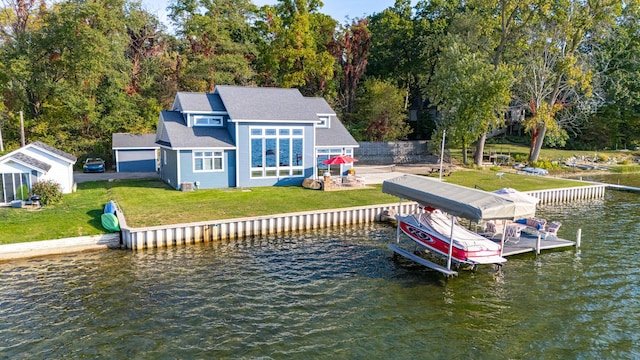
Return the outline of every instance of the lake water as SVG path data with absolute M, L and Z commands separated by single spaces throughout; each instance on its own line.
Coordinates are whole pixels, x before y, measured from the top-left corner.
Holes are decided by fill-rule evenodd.
M 110 358 L 119 359 L 196 358 L 351 359 L 374 358 L 412 359 L 421 358 L 504 358 L 561 359 L 640 358 L 640 269 L 637 264 L 640 253 L 640 193 L 608 191 L 604 199 L 541 207 L 539 215 L 562 222 L 560 236 L 574 241 L 577 229 L 582 228 L 582 248 L 512 257 L 499 272 L 489 265 L 447 281 L 440 275 L 406 261 L 393 261 L 386 245 L 394 240 L 395 229 L 383 223 L 270 237 L 147 251 L 105 251 L 34 259 L 0 264 L 0 358 L 15 359 Z

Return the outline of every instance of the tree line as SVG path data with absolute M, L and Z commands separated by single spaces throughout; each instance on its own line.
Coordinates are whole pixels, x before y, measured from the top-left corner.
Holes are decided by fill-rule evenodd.
M 274 5 L 258 7 L 248 0 L 171 0 L 168 9 L 171 31 L 136 0 L 65 0 L 48 4 L 43 0 L 2 0 L 0 15 L 0 135 L 7 150 L 20 146 L 20 112 L 24 115 L 25 133 L 29 141 L 39 140 L 79 156 L 96 155 L 110 157 L 112 132 L 153 133 L 161 110 L 171 108 L 176 91 L 212 92 L 217 84 L 297 88 L 306 96 L 322 96 L 332 105 L 355 138 L 360 141 L 388 141 L 408 139 L 432 139 L 437 147 L 446 128 L 448 147 L 475 148 L 475 162 L 481 161 L 486 135 L 507 125 L 530 137 L 530 161 L 537 160 L 542 145 L 586 149 L 633 147 L 640 144 L 639 11 L 637 0 L 430 0 L 412 5 L 410 0 L 397 0 L 392 7 L 366 17 L 339 21 L 323 13 L 321 0 L 280 0 Z

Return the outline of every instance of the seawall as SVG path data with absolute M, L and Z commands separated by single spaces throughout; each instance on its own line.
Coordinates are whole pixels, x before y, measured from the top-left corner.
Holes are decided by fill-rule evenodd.
M 413 202 L 397 203 L 291 213 L 245 218 L 231 219 L 137 228 L 128 227 L 123 211 L 117 211 L 122 233 L 13 244 L 0 245 L 0 261 L 64 253 L 112 248 L 122 248 L 134 250 L 177 246 L 228 239 L 255 237 L 293 231 L 302 231 L 320 228 L 345 226 L 379 221 L 382 215 L 389 212 L 410 213 L 416 209 L 417 204 Z M 524 192 L 540 199 L 542 204 L 603 198 L 607 187 L 604 183 L 585 186 Z

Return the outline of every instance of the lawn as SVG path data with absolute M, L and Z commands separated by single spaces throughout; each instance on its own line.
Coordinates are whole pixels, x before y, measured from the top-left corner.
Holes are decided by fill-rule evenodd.
M 117 201 L 126 216 L 128 225 L 134 227 L 150 226 L 255 216 L 313 210 L 370 205 L 396 202 L 398 198 L 381 193 L 381 184 L 361 189 L 327 192 L 305 189 L 301 187 L 261 187 L 246 189 L 216 189 L 187 192 L 177 191 L 158 180 L 128 180 L 124 181 L 99 181 L 79 184 L 77 192 L 65 195 L 63 204 L 47 206 L 36 212 L 24 209 L 0 208 L 0 244 L 80 236 L 104 233 L 100 223 L 100 216 L 106 203 L 110 200 Z M 529 176 L 506 173 L 502 176 L 497 176 L 495 171 L 485 170 L 467 170 L 455 172 L 444 181 L 491 191 L 504 187 L 511 187 L 522 191 L 539 189 L 578 186 L 578 182 L 547 177 Z

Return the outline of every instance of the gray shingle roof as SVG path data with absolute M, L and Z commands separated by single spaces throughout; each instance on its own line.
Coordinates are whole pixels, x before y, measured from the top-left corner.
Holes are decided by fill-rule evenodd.
M 200 112 L 207 113 L 225 111 L 225 108 L 218 94 L 206 93 L 184 92 L 178 92 L 174 101 L 174 110 L 178 110 L 184 112 Z
M 22 163 L 35 168 L 44 171 L 42 172 L 47 172 L 51 167 L 51 165 L 34 158 L 25 154 L 20 152 L 17 152 L 10 156 L 11 159 L 14 159 Z
M 215 92 L 219 94 L 225 106 L 228 113 L 232 120 L 253 120 L 276 121 L 317 121 L 317 114 L 307 106 L 301 93 L 296 89 L 270 88 L 246 87 L 219 85 L 215 87 Z
M 74 163 L 78 160 L 77 159 L 76 157 L 70 154 L 58 149 L 48 145 L 39 141 L 37 141 L 30 144 L 30 145 L 38 147 L 44 150 L 57 155 L 60 157 L 64 158 Z
M 125 148 L 157 148 L 158 146 L 155 142 L 156 134 L 142 134 L 120 133 L 114 133 L 112 136 L 112 149 Z
M 162 111 L 156 139 L 156 143 L 164 146 L 168 146 L 172 148 L 235 148 L 235 145 L 231 137 L 226 128 L 216 127 L 187 127 L 181 113 L 177 111 Z
M 359 145 L 337 117 L 332 115 L 330 118 L 330 128 L 316 128 L 316 146 L 322 147 L 335 146 L 351 146 L 358 147 Z
M 335 111 L 331 107 L 324 98 L 318 97 L 305 97 L 304 99 L 306 107 L 317 115 L 336 115 Z

